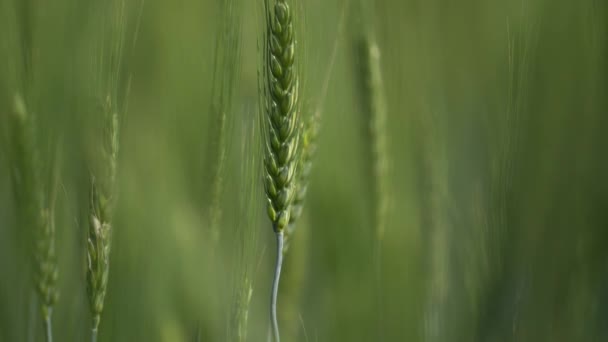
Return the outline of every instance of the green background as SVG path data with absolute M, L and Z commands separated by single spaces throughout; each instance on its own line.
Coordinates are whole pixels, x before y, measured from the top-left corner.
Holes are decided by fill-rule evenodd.
M 297 8 L 301 26 L 299 52 L 303 82 L 301 99 L 305 109 L 320 105 L 323 82 L 330 74 L 315 162 L 304 215 L 284 265 L 279 306 L 284 341 L 608 341 L 608 32 L 608 4 L 603 1 L 534 0 L 530 1 L 432 0 L 375 1 L 362 10 L 351 5 L 339 31 L 345 1 L 301 0 Z M 248 323 L 248 341 L 266 340 L 271 273 L 274 262 L 274 235 L 264 211 L 257 119 L 259 104 L 257 72 L 261 61 L 258 45 L 263 33 L 262 1 L 234 1 L 242 31 L 236 64 L 214 62 L 222 30 L 219 0 L 146 0 L 140 17 L 139 2 L 129 1 L 123 75 L 132 75 L 127 110 L 121 117 L 118 191 L 108 292 L 100 328 L 100 341 L 224 341 L 234 339 L 233 313 L 246 274 L 253 287 Z M 0 0 L 0 309 L 0 341 L 38 341 L 44 338 L 29 270 L 26 228 L 18 227 L 11 183 L 7 118 L 12 110 L 14 94 L 19 91 L 22 29 L 30 30 L 33 45 L 32 88 L 36 99 L 28 104 L 38 121 L 40 141 L 59 138 L 61 169 L 57 224 L 60 298 L 52 316 L 56 341 L 86 341 L 90 323 L 85 287 L 85 252 L 89 146 L 94 143 L 96 97 L 90 63 L 97 56 L 90 47 L 101 35 L 99 3 L 88 0 Z M 374 28 L 380 51 L 388 115 L 390 209 L 379 260 L 375 258 L 373 185 L 369 115 L 362 110 L 357 40 L 367 24 Z M 217 118 L 211 100 L 228 68 L 237 73 L 226 123 L 226 163 L 223 172 L 222 218 L 218 237 L 208 232 Z M 18 6 L 29 1 L 31 13 L 25 23 Z M 329 69 L 332 52 L 337 43 L 335 65 Z M 139 17 L 137 43 L 131 43 Z

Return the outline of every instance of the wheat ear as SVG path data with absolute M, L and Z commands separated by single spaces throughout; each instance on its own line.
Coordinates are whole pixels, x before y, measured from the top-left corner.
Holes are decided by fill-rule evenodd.
M 34 266 L 34 284 L 40 300 L 40 307 L 44 325 L 45 337 L 47 342 L 52 342 L 52 310 L 58 298 L 57 282 L 58 276 L 58 269 L 55 245 L 54 198 L 54 186 L 50 185 L 48 194 L 41 175 L 43 168 L 40 162 L 40 155 L 36 143 L 34 118 L 27 110 L 25 102 L 18 93 L 14 100 L 14 109 L 11 118 L 14 168 L 12 176 L 17 204 L 19 211 L 20 222 L 28 229 L 32 229 L 34 240 L 33 256 Z M 58 174 L 53 170 L 51 180 Z
M 240 71 L 241 22 L 242 0 L 230 0 L 219 3 L 221 16 L 219 33 L 216 40 L 213 75 L 212 82 L 213 86 L 211 106 L 210 110 L 213 122 L 210 126 L 209 135 L 211 139 L 210 148 L 210 165 L 212 165 L 212 197 L 209 209 L 209 226 L 213 243 L 217 244 L 220 237 L 220 225 L 222 217 L 221 199 L 223 194 L 224 182 L 223 177 L 226 161 L 227 140 L 226 142 L 227 117 L 233 110 L 232 106 L 234 94 Z
M 388 160 L 387 145 L 386 118 L 387 114 L 383 80 L 382 79 L 380 57 L 380 50 L 371 33 L 364 41 L 364 68 L 366 93 L 368 94 L 366 110 L 369 115 L 369 124 L 370 134 L 372 138 L 372 147 L 371 154 L 373 162 L 373 172 L 375 199 L 375 219 L 377 240 L 382 241 L 385 231 L 387 211 L 388 211 Z
M 264 48 L 264 101 L 265 99 L 263 125 L 265 133 L 265 177 L 264 182 L 267 201 L 267 211 L 277 238 L 277 259 L 271 297 L 271 324 L 275 342 L 280 341 L 276 310 L 276 305 L 280 275 L 283 257 L 284 231 L 289 223 L 292 203 L 295 191 L 294 186 L 296 174 L 298 145 L 300 132 L 298 105 L 298 75 L 296 67 L 296 41 L 293 21 L 294 17 L 292 10 L 285 0 L 276 0 L 271 10 L 270 0 L 265 0 L 266 26 L 266 34 Z
M 32 21 L 35 17 L 35 8 L 26 1 L 21 1 L 16 13 L 19 17 L 20 26 L 17 30 L 20 37 L 21 63 L 12 66 L 13 71 L 20 81 L 19 91 L 15 95 L 13 105 L 13 112 L 9 119 L 11 128 L 13 158 L 12 177 L 17 208 L 19 212 L 19 223 L 22 227 L 24 232 L 32 232 L 33 236 L 26 234 L 33 238 L 33 251 L 34 285 L 40 301 L 40 308 L 43 319 L 45 336 L 46 341 L 52 341 L 52 310 L 58 299 L 57 281 L 58 277 L 58 269 L 55 246 L 54 199 L 54 186 L 43 181 L 44 173 L 51 171 L 46 167 L 56 162 L 53 155 L 45 159 L 43 164 L 37 141 L 36 117 L 28 106 L 34 103 L 36 74 L 33 70 L 35 65 L 34 61 L 37 55 L 33 54 L 36 40 L 31 28 Z M 51 182 L 56 174 L 52 173 Z
M 346 17 L 349 10 L 350 1 L 347 1 L 344 5 L 338 24 L 338 28 L 333 48 L 327 68 L 318 103 L 313 113 L 305 122 L 302 126 L 302 136 L 301 149 L 299 155 L 296 185 L 295 187 L 296 191 L 293 200 L 289 223 L 285 235 L 285 243 L 284 254 L 288 250 L 290 241 L 295 231 L 297 222 L 302 214 L 310 180 L 310 175 L 317 148 L 317 141 L 321 123 L 322 116 L 334 65 L 340 45 L 339 43 L 344 27 Z
M 105 9 L 108 16 L 102 19 L 110 24 L 108 37 L 104 31 L 99 45 L 100 53 L 100 59 L 94 67 L 98 73 L 98 96 L 104 99 L 101 110 L 101 126 L 100 135 L 93 158 L 94 162 L 90 177 L 87 250 L 87 289 L 92 317 L 91 340 L 96 342 L 108 283 L 113 227 L 112 215 L 116 200 L 116 191 L 115 186 L 119 147 L 119 112 L 125 112 L 127 107 L 118 105 L 118 93 L 120 89 L 123 51 L 125 39 L 126 21 L 126 5 L 125 0 L 111 0 Z M 124 95 L 126 99 L 129 90 L 128 85 Z
M 238 260 L 234 277 L 233 302 L 231 317 L 231 322 L 228 333 L 229 341 L 243 342 L 247 340 L 249 309 L 253 293 L 257 245 L 258 241 L 257 224 L 261 207 L 259 200 L 259 183 L 251 180 L 259 180 L 261 173 L 261 159 L 258 157 L 261 151 L 260 137 L 255 116 L 247 115 L 242 122 L 242 140 L 240 153 L 241 167 L 239 188 L 243 190 L 243 195 L 239 197 L 238 227 L 235 236 L 235 252 Z M 245 114 L 251 114 L 248 110 Z
M 93 321 L 92 330 L 92 341 L 96 341 L 99 324 L 107 288 L 109 269 L 109 261 L 111 245 L 112 225 L 112 211 L 115 197 L 114 188 L 118 150 L 118 112 L 113 108 L 109 96 L 104 109 L 104 127 L 102 148 L 100 150 L 101 168 L 98 175 L 91 175 L 89 210 L 89 228 L 87 246 L 87 287 Z
M 381 68 L 381 52 L 375 37 L 372 5 L 370 2 L 360 1 L 359 6 L 363 27 L 359 43 L 359 52 L 361 60 L 361 96 L 364 112 L 369 126 L 369 135 L 371 142 L 369 154 L 371 168 L 370 175 L 372 190 L 373 215 L 374 219 L 373 224 L 374 242 L 373 257 L 376 265 L 375 269 L 376 275 L 376 290 L 378 310 L 378 325 L 379 339 L 383 339 L 382 318 L 382 291 L 381 287 L 382 275 L 382 243 L 384 238 L 389 207 L 389 176 L 388 171 L 389 155 L 387 151 L 388 146 L 387 142 L 388 138 L 386 125 L 387 117 L 387 109 L 384 85 Z
M 313 162 L 317 147 L 317 138 L 320 125 L 320 117 L 321 111 L 317 110 L 304 124 L 301 130 L 302 134 L 301 139 L 301 149 L 299 153 L 300 157 L 298 163 L 297 175 L 295 187 L 295 192 L 291 208 L 289 223 L 284 235 L 285 239 L 285 246 L 282 253 L 287 253 L 290 241 L 296 229 L 296 223 L 302 214 L 310 179 L 310 173 L 312 168 Z

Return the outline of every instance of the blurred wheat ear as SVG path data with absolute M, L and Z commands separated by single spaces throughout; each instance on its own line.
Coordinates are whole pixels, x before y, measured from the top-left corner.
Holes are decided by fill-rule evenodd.
M 375 230 L 377 240 L 382 241 L 385 233 L 389 198 L 388 175 L 388 169 L 389 157 L 387 149 L 387 140 L 386 119 L 387 113 L 384 86 L 382 78 L 381 65 L 380 59 L 381 55 L 379 47 L 372 33 L 370 32 L 362 39 L 360 48 L 362 67 L 363 94 L 364 108 L 369 124 L 369 130 L 371 138 L 372 175 L 375 211 Z
M 92 68 L 96 77 L 93 81 L 94 96 L 101 104 L 96 112 L 97 118 L 96 137 L 89 162 L 90 177 L 89 184 L 87 255 L 87 268 L 86 272 L 87 290 L 92 318 L 91 340 L 96 341 L 107 292 L 113 229 L 113 213 L 117 198 L 116 179 L 118 160 L 120 115 L 126 113 L 126 100 L 129 90 L 128 82 L 125 82 L 123 61 L 127 22 L 127 10 L 125 0 L 113 0 L 107 3 L 102 4 L 101 35 L 98 41 L 92 42 L 98 55 L 94 56 Z M 120 105 L 121 100 L 119 96 L 125 83 L 124 98 L 124 105 Z M 137 34 L 138 19 L 133 39 Z M 140 13 L 143 8 L 143 2 L 141 2 Z
M 301 216 L 303 211 L 310 180 L 310 176 L 317 149 L 317 142 L 323 113 L 325 110 L 325 102 L 329 90 L 329 86 L 333 73 L 334 64 L 339 50 L 345 24 L 350 7 L 350 1 L 346 1 L 343 6 L 340 18 L 337 24 L 337 32 L 329 62 L 325 72 L 325 76 L 314 111 L 301 125 L 301 142 L 297 167 L 297 174 L 294 197 L 293 201 L 288 225 L 285 234 L 285 239 L 284 254 L 289 249 L 289 245 L 295 231 L 297 222 Z
M 40 307 L 45 330 L 45 337 L 48 342 L 52 341 L 52 310 L 58 299 L 57 281 L 58 277 L 58 269 L 55 245 L 55 219 L 54 212 L 55 208 L 56 188 L 58 174 L 55 167 L 47 168 L 41 161 L 36 139 L 35 117 L 29 113 L 24 100 L 18 93 L 14 99 L 14 109 L 10 119 L 11 123 L 12 147 L 11 155 L 14 168 L 12 176 L 15 197 L 19 213 L 19 221 L 22 229 L 33 233 L 33 250 L 34 284 L 40 299 Z M 49 185 L 43 180 L 46 172 L 51 173 Z M 54 154 L 50 153 L 50 164 L 55 163 Z
M 212 169 L 212 176 L 211 203 L 209 207 L 209 224 L 213 245 L 218 243 L 220 235 L 220 224 L 222 215 L 221 200 L 223 193 L 223 176 L 226 160 L 226 152 L 228 143 L 226 139 L 227 123 L 227 115 L 231 114 L 233 110 L 232 104 L 240 70 L 241 24 L 242 0 L 229 0 L 220 2 L 220 12 L 222 17 L 220 21 L 220 30 L 216 40 L 212 83 L 213 87 L 212 99 L 210 111 L 212 123 L 209 127 L 209 135 L 211 139 L 209 164 Z
M 297 154 L 300 137 L 300 124 L 298 98 L 299 75 L 296 65 L 296 43 L 294 21 L 296 16 L 293 10 L 285 0 L 276 0 L 271 7 L 270 0 L 265 0 L 266 34 L 264 41 L 263 55 L 264 59 L 262 92 L 263 96 L 263 112 L 262 125 L 265 135 L 265 175 L 264 182 L 267 201 L 267 211 L 277 238 L 277 259 L 271 297 L 271 324 L 275 342 L 280 341 L 276 310 L 276 303 L 283 256 L 284 232 L 289 223 L 292 203 L 295 191 L 295 182 L 298 156 Z
M 319 129 L 321 111 L 318 110 L 303 124 L 301 130 L 302 134 L 301 149 L 299 152 L 299 158 L 297 168 L 297 175 L 295 187 L 295 192 L 290 214 L 289 223 L 285 232 L 285 245 L 283 249 L 283 253 L 287 252 L 290 241 L 296 229 L 296 223 L 302 214 L 310 179 L 310 173 L 313 165 L 313 161 L 317 147 L 317 137 Z
M 373 211 L 373 233 L 375 237 L 373 248 L 374 269 L 376 278 L 375 285 L 377 312 L 378 339 L 383 339 L 382 318 L 382 286 L 381 282 L 382 274 L 382 245 L 386 229 L 390 195 L 388 166 L 389 162 L 388 143 L 388 137 L 386 125 L 387 117 L 387 108 L 381 66 L 381 52 L 376 39 L 373 14 L 371 3 L 361 2 L 359 7 L 362 26 L 361 32 L 355 35 L 355 42 L 360 64 L 359 69 L 360 95 L 364 115 L 364 121 L 368 126 L 368 137 L 371 141 L 369 155 L 370 174 Z
M 18 237 L 24 245 L 33 273 L 33 284 L 39 299 L 39 306 L 43 320 L 45 340 L 49 341 L 53 340 L 52 323 L 52 311 L 58 299 L 57 281 L 58 277 L 58 269 L 55 246 L 55 221 L 54 210 L 56 183 L 57 178 L 55 142 L 52 131 L 47 142 L 50 150 L 41 152 L 42 145 L 39 140 L 42 130 L 37 127 L 39 118 L 38 111 L 45 111 L 45 107 L 39 104 L 41 98 L 38 83 L 40 79 L 37 73 L 40 48 L 38 38 L 31 25 L 37 18 L 37 9 L 27 1 L 20 1 L 14 9 L 18 24 L 15 28 L 18 43 L 14 46 L 18 56 L 15 60 L 7 59 L 7 64 L 11 68 L 16 84 L 8 87 L 17 89 L 14 96 L 12 112 L 8 117 L 9 135 L 10 139 L 9 158 L 11 169 L 11 176 L 17 212 L 17 223 L 19 227 Z M 6 41 L 10 41 L 11 32 L 7 32 Z
M 248 115 L 243 121 L 241 150 L 239 158 L 241 165 L 239 189 L 243 189 L 244 193 L 239 198 L 239 213 L 237 229 L 235 236 L 235 246 L 234 251 L 237 255 L 237 266 L 233 274 L 234 280 L 233 297 L 230 328 L 228 332 L 231 341 L 245 342 L 247 340 L 249 312 L 254 286 L 255 270 L 258 258 L 256 252 L 258 241 L 258 229 L 259 215 L 262 205 L 259 200 L 259 181 L 261 168 L 260 149 L 260 136 L 256 122 L 255 116 Z
M 109 261 L 111 245 L 112 225 L 111 216 L 115 197 L 114 188 L 118 150 L 118 114 L 111 110 L 111 103 L 108 98 L 107 106 L 104 110 L 105 127 L 103 135 L 103 141 L 99 157 L 105 167 L 97 172 L 98 176 L 91 174 L 90 187 L 89 218 L 89 228 L 87 246 L 87 287 L 93 319 L 92 332 L 92 340 L 96 340 L 97 334 L 106 293 L 109 271 Z

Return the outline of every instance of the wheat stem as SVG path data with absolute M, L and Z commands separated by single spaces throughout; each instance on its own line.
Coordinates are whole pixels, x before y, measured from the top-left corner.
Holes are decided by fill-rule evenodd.
M 51 342 L 53 341 L 52 334 L 52 327 L 51 318 L 51 314 L 49 311 L 49 314 L 45 317 L 44 321 L 45 333 L 45 338 L 46 342 Z
M 281 271 L 283 260 L 283 250 L 284 238 L 283 231 L 277 231 L 276 234 L 277 242 L 276 259 L 276 263 L 275 270 L 272 287 L 271 302 L 271 318 L 272 330 L 274 338 L 274 342 L 280 342 L 280 338 L 278 322 L 277 315 L 277 301 L 279 284 Z
M 98 329 L 96 328 L 92 328 L 91 333 L 91 342 L 96 342 L 97 340 L 98 333 Z

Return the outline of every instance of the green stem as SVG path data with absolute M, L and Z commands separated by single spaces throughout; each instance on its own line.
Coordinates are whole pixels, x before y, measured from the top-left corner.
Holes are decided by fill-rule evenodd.
M 51 342 L 53 341 L 52 334 L 52 327 L 51 318 L 51 314 L 49 311 L 48 315 L 45 316 L 44 322 L 45 330 L 45 334 L 46 342 Z
M 378 238 L 375 241 L 373 260 L 374 258 L 375 277 L 376 275 L 375 284 L 376 299 L 377 321 L 377 337 L 380 341 L 384 340 L 383 315 L 383 308 L 382 275 L 382 240 Z
M 283 252 L 284 236 L 282 231 L 278 231 L 276 234 L 277 240 L 277 255 L 275 271 L 272 287 L 271 302 L 271 321 L 273 334 L 274 338 L 274 342 L 280 342 L 279 328 L 278 326 L 277 313 L 276 309 L 277 305 L 278 290 L 281 271 L 283 259 Z
M 93 316 L 93 323 L 91 331 L 91 342 L 96 342 L 97 340 L 99 323 L 100 321 L 100 314 L 99 316 L 98 314 Z

